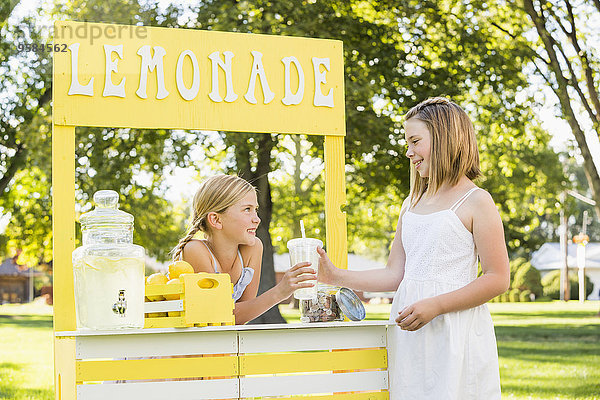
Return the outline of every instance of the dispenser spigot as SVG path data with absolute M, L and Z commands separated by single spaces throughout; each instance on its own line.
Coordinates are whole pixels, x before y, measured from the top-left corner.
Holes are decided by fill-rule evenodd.
M 119 290 L 118 300 L 115 304 L 114 302 L 112 309 L 114 313 L 119 315 L 124 318 L 127 307 L 127 302 L 125 299 L 125 290 Z

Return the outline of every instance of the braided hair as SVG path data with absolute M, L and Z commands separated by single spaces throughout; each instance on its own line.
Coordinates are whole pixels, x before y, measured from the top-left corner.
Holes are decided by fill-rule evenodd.
M 411 204 L 416 204 L 427 190 L 433 194 L 446 182 L 450 185 L 455 185 L 463 175 L 472 180 L 478 178 L 481 174 L 476 137 L 472 122 L 464 110 L 457 104 L 444 97 L 432 97 L 411 108 L 405 116 L 405 121 L 415 118 L 425 123 L 431 136 L 430 168 L 428 177 L 421 177 L 411 163 Z
M 250 192 L 256 189 L 247 181 L 237 176 L 231 175 L 217 175 L 207 179 L 201 184 L 194 197 L 191 216 L 186 234 L 171 251 L 173 261 L 177 260 L 182 254 L 185 246 L 198 232 L 202 232 L 209 237 L 210 232 L 207 220 L 208 214 L 212 212 L 221 213 L 225 212 L 228 208 L 239 201 Z

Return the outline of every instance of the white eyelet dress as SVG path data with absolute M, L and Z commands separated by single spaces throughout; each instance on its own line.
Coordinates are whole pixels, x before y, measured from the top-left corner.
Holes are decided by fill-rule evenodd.
M 404 331 L 396 325 L 392 327 L 390 363 L 390 386 L 393 400 L 495 400 L 501 398 L 497 348 L 492 320 L 486 304 L 467 310 L 442 314 L 417 331 Z M 403 308 L 421 300 L 459 289 L 476 279 L 478 258 L 472 233 L 467 230 L 455 212 L 471 193 L 479 188 L 473 188 L 449 209 L 425 215 L 417 214 L 407 210 L 402 217 L 402 241 L 406 256 L 404 277 L 395 294 L 391 310 L 390 321 L 394 322 L 399 313 Z

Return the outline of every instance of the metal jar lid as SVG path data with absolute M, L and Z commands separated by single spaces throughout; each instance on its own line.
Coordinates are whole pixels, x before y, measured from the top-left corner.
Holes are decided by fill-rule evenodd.
M 342 311 L 350 320 L 355 321 L 359 321 L 364 319 L 366 315 L 365 309 L 361 301 L 357 295 L 351 290 L 347 288 L 340 288 L 335 295 L 336 300 L 339 306 Z

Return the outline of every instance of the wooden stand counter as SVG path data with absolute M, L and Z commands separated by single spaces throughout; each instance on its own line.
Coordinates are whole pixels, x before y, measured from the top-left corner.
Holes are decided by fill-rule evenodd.
M 365 321 L 298 324 L 215 326 L 184 328 L 135 329 L 118 331 L 95 331 L 89 330 L 56 332 L 56 346 L 73 356 L 64 358 L 61 370 L 68 373 L 59 380 L 75 381 L 76 397 L 64 392 L 65 398 L 84 400 L 107 399 L 131 399 L 160 400 L 168 398 L 203 399 L 239 399 L 276 396 L 287 399 L 311 399 L 380 400 L 389 398 L 388 386 L 388 321 Z

